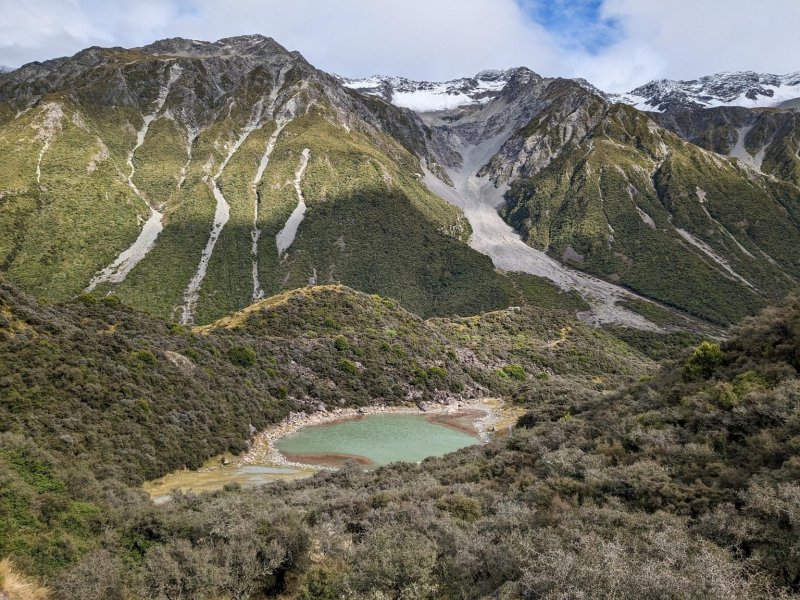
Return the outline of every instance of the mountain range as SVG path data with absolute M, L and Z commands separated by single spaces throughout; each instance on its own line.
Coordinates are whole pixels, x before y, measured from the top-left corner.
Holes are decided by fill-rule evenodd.
M 795 75 L 722 74 L 687 82 L 654 82 L 623 95 L 607 94 L 584 80 L 542 76 L 524 66 L 437 84 L 381 75 L 359 81 L 323 72 L 267 36 L 249 35 L 209 42 L 172 38 L 138 48 L 98 48 L 0 73 L 0 553 L 0 600 L 179 598 L 387 599 L 674 598 L 791 598 L 800 593 L 800 295 L 800 128 Z M 443 456 L 365 470 L 357 463 L 251 489 L 221 477 L 212 491 L 174 492 L 157 505 L 141 486 L 166 475 L 216 475 L 233 459 L 258 476 L 285 473 L 284 462 L 261 464 L 248 451 L 270 432 L 303 418 L 397 408 L 439 416 L 480 399 L 497 428 L 486 441 Z
M 560 292 L 572 294 L 585 320 L 655 330 L 726 325 L 786 294 L 800 278 L 798 115 L 790 107 L 748 108 L 736 104 L 776 102 L 794 94 L 796 77 L 728 73 L 691 82 L 654 82 L 617 98 L 584 81 L 543 77 L 526 68 L 492 71 L 445 83 L 423 83 L 387 76 L 355 81 L 326 74 L 271 39 L 256 35 L 204 42 L 176 38 L 133 49 L 91 47 L 71 57 L 30 64 L 0 76 L 0 227 L 0 268 L 14 284 L 44 300 L 59 301 L 84 293 L 115 295 L 127 304 L 184 323 L 207 323 L 275 293 L 311 284 L 342 284 L 395 299 L 421 316 L 471 314 L 526 303 Z
M 625 93 L 605 93 L 584 79 L 572 79 L 587 90 L 613 102 L 629 104 L 641 110 L 662 112 L 690 108 L 711 108 L 721 106 L 739 106 L 749 108 L 778 108 L 793 107 L 793 101 L 800 97 L 800 72 L 781 75 L 746 72 L 725 72 L 702 77 L 696 80 L 654 80 Z M 483 71 L 474 76 L 443 82 L 412 81 L 406 78 L 380 75 L 359 79 L 339 78 L 346 87 L 382 97 L 393 104 L 422 112 L 448 109 L 492 101 L 506 85 L 513 75 L 525 69 L 521 68 Z

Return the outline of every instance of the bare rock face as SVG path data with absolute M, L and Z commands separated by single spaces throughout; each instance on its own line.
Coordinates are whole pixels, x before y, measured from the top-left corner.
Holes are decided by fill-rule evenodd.
M 171 351 L 164 351 L 164 356 L 175 366 L 182 372 L 185 374 L 191 374 L 195 369 L 194 363 L 187 357 L 179 353 Z

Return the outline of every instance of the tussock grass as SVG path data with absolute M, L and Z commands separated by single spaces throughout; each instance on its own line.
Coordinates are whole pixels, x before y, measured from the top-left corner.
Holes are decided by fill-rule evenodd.
M 48 588 L 40 585 L 33 579 L 19 572 L 9 558 L 0 561 L 0 599 L 5 600 L 47 600 L 51 597 Z

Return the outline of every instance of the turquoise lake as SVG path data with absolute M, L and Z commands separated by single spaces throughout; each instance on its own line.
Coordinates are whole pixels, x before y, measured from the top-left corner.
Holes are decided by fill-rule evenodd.
M 474 416 L 438 417 L 434 420 L 450 423 L 450 427 L 420 415 L 392 414 L 377 414 L 316 426 L 306 427 L 291 435 L 277 441 L 276 448 L 290 460 L 303 463 L 337 466 L 349 458 L 368 466 L 379 466 L 399 461 L 416 462 L 428 457 L 439 456 L 481 442 L 476 435 L 467 432 Z

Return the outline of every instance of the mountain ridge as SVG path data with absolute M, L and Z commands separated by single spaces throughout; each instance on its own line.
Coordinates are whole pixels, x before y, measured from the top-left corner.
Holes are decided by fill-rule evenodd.
M 631 202 L 624 210 L 650 229 L 638 232 L 600 213 L 604 194 L 576 192 L 602 186 L 602 172 L 583 158 L 612 146 L 625 147 L 631 169 L 647 170 L 673 156 L 706 164 L 679 193 L 690 199 L 713 188 L 716 176 L 727 172 L 734 188 L 768 207 L 772 225 L 794 232 L 790 186 L 799 174 L 792 124 L 775 120 L 758 127 L 747 119 L 744 145 L 725 134 L 741 170 L 730 170 L 725 159 L 702 154 L 726 149 L 706 143 L 700 117 L 690 126 L 612 108 L 607 96 L 583 80 L 543 77 L 526 68 L 492 71 L 440 85 L 402 79 L 373 81 L 367 86 L 327 74 L 267 36 L 248 35 L 207 42 L 170 37 L 136 49 L 91 47 L 71 57 L 29 64 L 0 78 L 0 148 L 9 158 L 0 172 L 0 268 L 26 290 L 58 301 L 88 290 L 97 295 L 116 294 L 127 304 L 187 323 L 208 323 L 266 296 L 313 283 L 345 285 L 395 298 L 423 316 L 477 313 L 507 307 L 523 288 L 535 298 L 559 290 L 578 293 L 589 307 L 581 313 L 594 324 L 619 323 L 649 329 L 659 328 L 631 306 L 650 313 L 683 311 L 723 326 L 784 293 L 796 275 L 793 254 L 765 235 L 760 221 L 721 225 L 720 214 L 688 208 L 689 220 L 654 236 L 642 210 L 655 225 L 650 209 Z M 710 305 L 729 302 L 730 294 L 713 293 L 701 307 L 685 285 L 677 295 L 648 277 L 630 279 L 625 272 L 640 271 L 668 243 L 669 252 L 685 255 L 696 281 L 711 290 L 740 286 L 735 303 L 721 312 Z M 519 194 L 543 183 L 559 219 L 531 223 L 530 199 Z M 627 172 L 628 185 L 643 198 L 658 193 L 662 205 L 678 182 L 668 177 L 661 192 L 649 180 Z M 391 103 L 397 94 L 424 94 L 426 110 L 417 112 Z M 567 174 L 578 186 L 554 195 L 549 185 Z M 753 294 L 765 272 L 779 275 L 780 284 Z M 678 137 L 668 137 L 659 127 L 670 129 L 699 149 L 689 152 Z M 682 315 L 661 316 L 662 322 L 687 323 Z M 621 126 L 637 133 L 605 135 Z M 757 148 L 755 137 L 775 140 Z
M 711 108 L 721 106 L 740 106 L 748 108 L 774 108 L 800 97 L 800 71 L 781 75 L 748 71 L 715 73 L 692 80 L 675 80 L 665 79 L 653 80 L 624 93 L 605 92 L 583 78 L 571 78 L 587 90 L 601 96 L 609 101 L 629 104 L 642 110 L 661 112 L 689 108 Z M 513 73 L 530 70 L 526 66 L 502 70 L 485 70 L 475 75 L 441 82 L 417 81 L 397 76 L 374 75 L 368 78 L 354 79 L 338 76 L 346 86 L 369 94 L 378 95 L 399 106 L 422 112 L 452 109 L 486 102 L 494 98 L 508 82 Z

